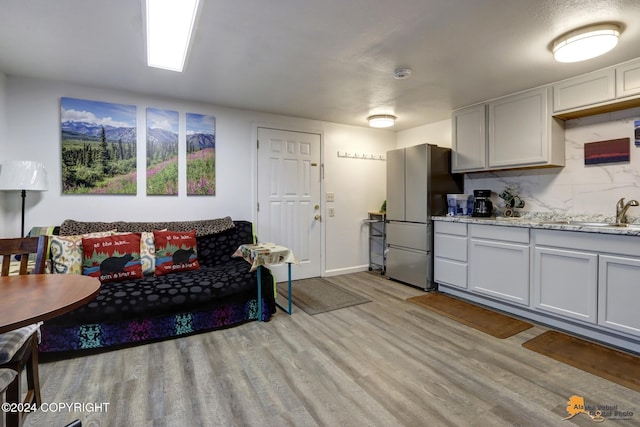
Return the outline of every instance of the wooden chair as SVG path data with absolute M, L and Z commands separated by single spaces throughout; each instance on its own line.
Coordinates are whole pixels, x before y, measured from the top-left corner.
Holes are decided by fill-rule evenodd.
M 41 397 L 38 370 L 38 342 L 39 324 L 33 324 L 0 335 L 0 369 L 11 369 L 17 374 L 8 386 L 6 392 L 6 403 L 20 403 L 41 405 L 42 401 Z M 35 263 L 32 273 L 42 275 L 45 271 L 46 253 L 48 245 L 48 238 L 44 236 L 29 238 L 0 239 L 0 256 L 2 256 L 2 267 L 0 271 L 2 276 L 9 275 L 11 258 L 16 255 L 20 256 L 18 274 L 28 274 L 29 255 L 35 254 Z M 28 412 L 8 412 L 6 416 L 6 423 L 7 427 L 21 426 Z M 26 366 L 27 386 L 26 397 L 22 401 L 21 374 Z

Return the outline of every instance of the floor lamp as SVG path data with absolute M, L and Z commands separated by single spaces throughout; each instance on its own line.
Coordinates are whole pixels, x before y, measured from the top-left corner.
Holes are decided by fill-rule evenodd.
M 48 188 L 48 178 L 46 170 L 43 164 L 35 161 L 27 161 L 12 160 L 8 161 L 4 161 L 0 167 L 0 190 L 7 191 L 21 191 L 22 202 L 21 233 L 20 237 L 24 237 L 25 215 L 25 207 L 26 191 L 46 191 Z

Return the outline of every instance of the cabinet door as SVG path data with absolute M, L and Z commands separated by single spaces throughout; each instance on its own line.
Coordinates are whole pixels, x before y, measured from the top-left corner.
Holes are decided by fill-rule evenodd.
M 597 292 L 598 258 L 597 254 L 570 250 L 536 247 L 535 252 L 533 283 L 533 308 L 567 317 L 592 323 L 596 323 L 597 306 Z
M 489 158 L 489 168 L 515 167 L 548 163 L 549 155 L 549 139 L 548 128 L 550 117 L 548 113 L 548 97 L 546 87 L 521 93 L 499 99 L 489 103 L 489 142 L 488 146 Z
M 529 305 L 529 246 L 495 241 L 476 239 L 471 239 L 469 250 L 469 290 L 503 300 L 523 305 Z
M 454 112 L 452 116 L 452 172 L 476 171 L 485 169 L 487 165 L 486 160 L 486 105 L 484 104 L 462 109 Z
M 640 259 L 616 256 L 600 255 L 599 260 L 599 280 L 598 325 L 640 336 L 640 311 L 637 306 L 640 299 Z
M 615 73 L 614 69 L 608 69 L 567 80 L 553 85 L 553 108 L 554 112 L 558 112 L 591 105 L 612 100 L 616 95 Z
M 640 94 L 640 61 L 635 61 L 616 68 L 616 94 L 618 98 Z

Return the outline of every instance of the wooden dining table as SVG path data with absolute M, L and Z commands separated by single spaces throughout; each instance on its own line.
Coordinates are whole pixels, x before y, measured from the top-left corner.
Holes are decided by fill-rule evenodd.
M 85 304 L 96 297 L 100 289 L 100 281 L 96 278 L 87 276 L 68 274 L 28 274 L 26 275 L 4 276 L 0 277 L 0 333 L 4 333 L 33 323 L 50 319 L 72 310 Z

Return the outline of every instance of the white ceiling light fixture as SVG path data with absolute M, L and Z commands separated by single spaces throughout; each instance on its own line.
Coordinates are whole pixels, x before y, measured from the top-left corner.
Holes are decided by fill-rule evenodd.
M 552 50 L 554 57 L 556 61 L 566 63 L 582 61 L 599 56 L 611 50 L 617 45 L 621 30 L 619 25 L 614 24 L 598 24 L 581 28 L 570 32 L 554 40 Z
M 199 0 L 146 0 L 147 56 L 148 66 L 179 72 L 183 71 L 198 8 Z
M 393 126 L 397 117 L 392 115 L 373 115 L 368 117 L 368 122 L 370 127 L 379 128 L 384 128 Z

